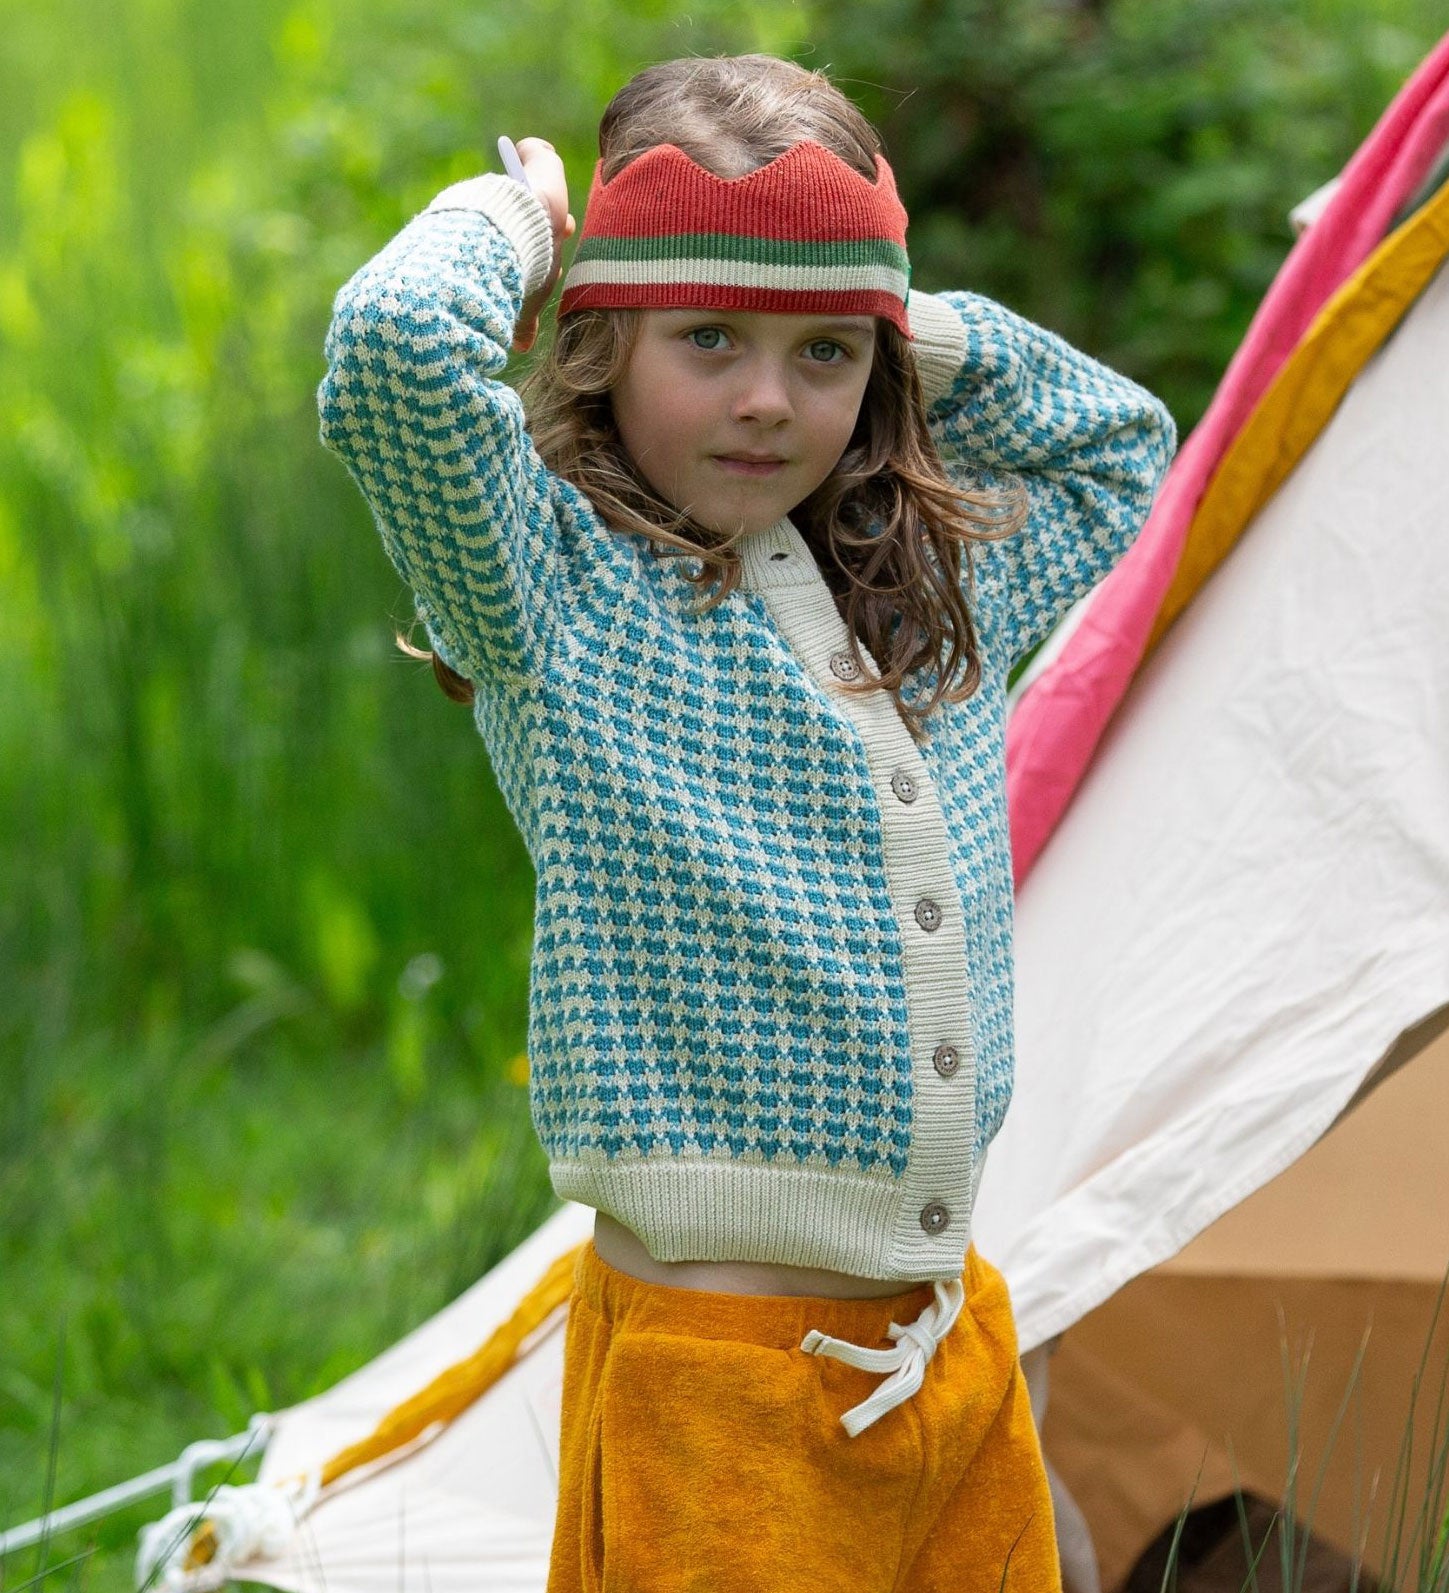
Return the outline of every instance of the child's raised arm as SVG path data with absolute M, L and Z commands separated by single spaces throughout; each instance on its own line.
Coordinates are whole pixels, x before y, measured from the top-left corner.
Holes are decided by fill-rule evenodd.
M 1110 572 L 1136 538 L 1176 447 L 1176 429 L 1167 408 L 1145 389 L 984 295 L 963 291 L 928 294 L 911 291 L 909 307 L 931 426 L 946 467 L 965 466 L 982 485 L 990 485 L 1005 470 L 1021 476 L 1029 497 L 1028 521 L 1014 536 L 972 545 L 971 554 L 980 602 L 997 616 L 1010 665 L 1028 653 L 1052 631 L 1068 609 Z
M 470 678 L 533 679 L 543 672 L 558 559 L 558 498 L 569 486 L 549 473 L 532 446 L 518 394 L 500 379 L 525 305 L 538 305 L 557 273 L 555 225 L 548 205 L 511 178 L 490 173 L 447 188 L 344 286 L 337 297 L 326 346 L 329 368 L 318 392 L 323 440 L 342 457 L 369 502 L 391 561 L 412 589 L 435 647 L 446 663 Z

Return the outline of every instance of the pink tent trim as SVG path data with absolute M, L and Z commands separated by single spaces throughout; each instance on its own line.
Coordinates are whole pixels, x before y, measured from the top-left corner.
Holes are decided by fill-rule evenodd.
M 1447 34 L 1411 77 L 1343 171 L 1341 185 L 1319 219 L 1298 240 L 1267 293 L 1202 420 L 1183 444 L 1138 540 L 1096 592 L 1060 653 L 1014 706 L 1006 736 L 1007 788 L 1015 877 L 1018 890 L 1069 804 L 1111 717 L 1131 682 L 1176 569 L 1194 512 L 1229 445 L 1327 300 L 1382 241 L 1396 212 L 1414 191 L 1449 140 L 1449 39 Z

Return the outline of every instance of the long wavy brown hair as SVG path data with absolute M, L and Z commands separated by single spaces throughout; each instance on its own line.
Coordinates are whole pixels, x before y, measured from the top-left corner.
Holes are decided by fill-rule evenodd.
M 845 691 L 888 690 L 912 736 L 923 736 L 925 719 L 940 701 L 964 700 L 979 686 L 982 662 L 967 593 L 974 590 L 969 544 L 1012 535 L 1025 519 L 1025 492 L 1019 482 L 992 490 L 960 489 L 947 478 L 930 432 L 912 344 L 889 322 L 877 317 L 876 353 L 854 433 L 833 472 L 790 516 L 813 553 L 847 627 L 861 677 Z M 673 143 L 714 174 L 729 180 L 765 165 L 799 141 L 812 138 L 872 180 L 881 140 L 869 121 L 823 74 L 767 54 L 686 59 L 655 64 L 636 75 L 611 100 L 600 123 L 599 146 L 605 181 L 658 143 Z M 520 386 L 533 444 L 547 468 L 578 485 L 607 525 L 647 536 L 655 556 L 699 560 L 685 578 L 710 590 L 698 613 L 729 597 L 740 581 L 739 537 L 704 528 L 655 493 L 625 451 L 615 427 L 610 392 L 627 367 L 639 326 L 638 310 L 585 310 L 559 319 L 555 335 Z M 405 652 L 431 660 L 440 685 L 455 700 L 471 701 L 473 685 L 434 656 L 398 638 Z M 937 666 L 935 689 L 924 703 L 907 703 L 901 691 L 908 673 L 929 663 Z

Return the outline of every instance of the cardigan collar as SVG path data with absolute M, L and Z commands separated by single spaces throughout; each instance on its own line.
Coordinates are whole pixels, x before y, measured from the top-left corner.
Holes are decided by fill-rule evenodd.
M 742 539 L 737 545 L 741 561 L 740 589 L 757 592 L 775 588 L 825 584 L 813 554 L 801 534 L 786 515 L 773 524 Z

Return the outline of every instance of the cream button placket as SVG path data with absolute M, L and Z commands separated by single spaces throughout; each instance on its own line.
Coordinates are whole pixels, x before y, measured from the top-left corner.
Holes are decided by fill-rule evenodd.
M 921 747 L 888 693 L 861 690 L 871 673 L 864 652 L 858 658 L 833 596 L 808 545 L 788 518 L 742 542 L 743 587 L 763 605 L 764 617 L 825 695 L 817 709 L 854 733 L 861 759 L 851 767 L 875 790 L 881 861 L 898 924 L 910 1061 L 917 1108 L 910 1124 L 910 1148 L 885 1260 L 904 1277 L 923 1265 L 934 1268 L 968 1231 L 977 1170 L 972 1152 L 975 1121 L 970 964 L 963 897 L 954 872 L 949 826 Z M 960 1048 L 954 1060 L 942 1047 Z

